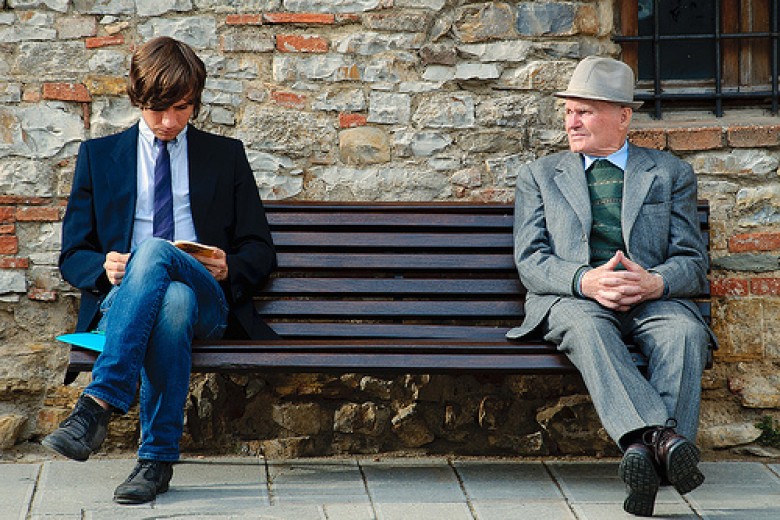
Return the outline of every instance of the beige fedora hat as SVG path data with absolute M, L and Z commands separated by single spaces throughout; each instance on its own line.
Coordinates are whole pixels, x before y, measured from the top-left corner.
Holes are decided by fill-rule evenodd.
M 633 100 L 635 79 L 633 71 L 627 64 L 611 58 L 596 56 L 587 56 L 577 65 L 570 80 L 567 90 L 562 92 L 556 92 L 554 96 L 562 98 L 578 98 L 611 102 L 637 109 L 641 106 L 642 102 Z

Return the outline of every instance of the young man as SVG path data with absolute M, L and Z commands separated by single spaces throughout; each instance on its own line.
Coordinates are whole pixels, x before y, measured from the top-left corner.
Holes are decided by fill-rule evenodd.
M 658 485 L 667 481 L 682 494 L 695 489 L 705 479 L 698 468 L 699 450 L 694 444 L 698 423 L 701 375 L 713 337 L 691 298 L 705 288 L 708 261 L 696 214 L 697 199 L 696 178 L 690 166 L 670 154 L 629 144 L 626 139 L 633 111 L 642 103 L 633 102 L 634 74 L 626 64 L 609 58 L 587 57 L 577 65 L 566 91 L 555 94 L 565 100 L 565 125 L 570 151 L 546 156 L 520 168 L 517 181 L 515 219 L 515 258 L 521 279 L 528 290 L 525 321 L 506 335 L 517 339 L 537 329 L 566 353 L 581 373 L 606 430 L 625 452 L 618 473 L 629 489 L 623 509 L 637 515 L 652 516 Z M 626 347 L 627 337 L 649 358 L 647 378 L 637 370 Z
M 93 369 L 93 377 L 68 418 L 42 444 L 74 460 L 85 460 L 102 445 L 111 413 L 126 413 L 133 402 L 140 381 L 140 409 L 141 439 L 136 467 L 125 482 L 116 489 L 114 499 L 121 503 L 144 503 L 168 489 L 173 464 L 178 458 L 191 365 L 190 350 L 192 339 L 274 337 L 274 333 L 256 316 L 251 297 L 276 266 L 276 257 L 262 203 L 241 142 L 197 130 L 188 123 L 199 111 L 206 74 L 203 63 L 189 47 L 171 38 L 160 37 L 143 44 L 132 56 L 128 85 L 129 98 L 141 111 L 140 122 L 122 133 L 83 142 L 79 151 L 71 194 L 64 219 L 60 267 L 63 277 L 82 292 L 77 331 L 104 330 L 106 344 Z M 214 247 L 212 256 L 186 254 L 171 244 L 171 240 L 197 241 Z

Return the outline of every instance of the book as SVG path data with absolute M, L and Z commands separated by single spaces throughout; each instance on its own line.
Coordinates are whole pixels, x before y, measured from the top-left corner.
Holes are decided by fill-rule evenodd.
M 56 339 L 61 342 L 99 352 L 102 352 L 105 344 L 105 334 L 97 331 L 86 332 L 66 334 L 55 337 Z
M 187 253 L 193 255 L 197 255 L 212 258 L 214 257 L 218 248 L 195 242 L 183 240 L 178 240 L 173 242 L 172 242 L 174 246 Z

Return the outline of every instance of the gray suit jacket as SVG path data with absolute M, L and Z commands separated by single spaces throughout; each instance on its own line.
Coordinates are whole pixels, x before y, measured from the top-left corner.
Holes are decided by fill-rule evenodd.
M 506 337 L 519 338 L 534 330 L 544 319 L 551 306 L 561 298 L 575 297 L 571 283 L 579 268 L 588 265 L 590 256 L 591 205 L 581 155 L 570 152 L 562 152 L 541 158 L 520 168 L 517 179 L 514 232 L 514 256 L 520 277 L 528 292 L 526 303 L 526 317 L 522 325 L 509 331 Z M 628 257 L 645 268 L 662 276 L 668 289 L 668 298 L 676 300 L 703 321 L 696 305 L 686 299 L 701 293 L 705 287 L 708 262 L 706 247 L 700 232 L 697 216 L 697 189 L 695 175 L 690 165 L 668 153 L 630 145 L 624 180 L 622 215 L 622 233 Z

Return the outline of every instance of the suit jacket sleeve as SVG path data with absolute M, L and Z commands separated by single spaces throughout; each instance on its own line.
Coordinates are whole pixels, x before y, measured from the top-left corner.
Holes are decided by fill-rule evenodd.
M 233 149 L 235 164 L 234 186 L 233 191 L 234 227 L 227 252 L 228 273 L 227 290 L 231 301 L 235 303 L 246 301 L 262 287 L 268 277 L 276 267 L 276 256 L 263 205 L 260 199 L 256 183 L 246 156 L 242 143 L 238 141 L 231 141 L 234 145 Z
M 547 229 L 547 218 L 545 214 L 545 205 L 540 188 L 534 177 L 531 165 L 523 165 L 518 173 L 515 198 L 514 247 L 515 263 L 524 286 L 532 293 L 565 296 L 573 296 L 572 282 L 576 273 L 584 264 L 565 259 L 556 254 Z
M 79 150 L 72 188 L 63 222 L 62 238 L 63 242 L 59 262 L 60 269 L 64 279 L 74 286 L 84 291 L 95 293 L 107 292 L 110 286 L 104 270 L 105 253 L 101 248 L 94 209 L 94 188 L 92 175 L 90 147 L 86 143 L 82 143 Z

